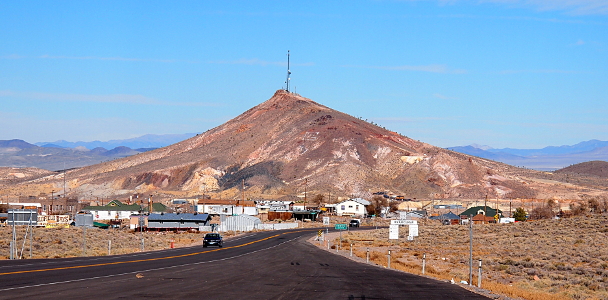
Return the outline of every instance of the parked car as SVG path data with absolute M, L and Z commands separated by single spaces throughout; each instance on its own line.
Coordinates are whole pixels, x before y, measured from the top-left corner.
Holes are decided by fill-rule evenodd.
M 217 233 L 208 233 L 204 236 L 203 243 L 203 247 L 211 246 L 215 246 L 222 247 L 223 245 L 223 241 L 221 235 Z
M 352 219 L 349 224 L 349 227 L 359 227 L 361 222 L 360 221 L 359 219 Z

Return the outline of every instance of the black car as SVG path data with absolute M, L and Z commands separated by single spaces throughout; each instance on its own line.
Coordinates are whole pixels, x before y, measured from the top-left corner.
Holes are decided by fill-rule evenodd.
M 208 233 L 204 236 L 203 243 L 203 247 L 211 246 L 215 246 L 222 247 L 223 245 L 223 241 L 221 235 L 217 233 Z
M 360 225 L 360 220 L 356 219 L 354 219 L 350 221 L 349 226 L 350 227 L 359 227 Z

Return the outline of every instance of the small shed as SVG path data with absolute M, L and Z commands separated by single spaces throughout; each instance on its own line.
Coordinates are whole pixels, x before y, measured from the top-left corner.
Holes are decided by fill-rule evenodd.
M 231 216 L 226 218 L 219 227 L 219 231 L 251 231 L 255 229 L 257 225 L 262 223 L 260 219 L 247 215 L 239 215 L 237 216 Z
M 188 230 L 193 229 L 198 230 L 200 226 L 208 226 L 211 218 L 208 214 L 177 213 L 176 213 L 165 213 L 161 214 L 150 214 L 147 218 L 147 226 L 148 230 L 156 230 L 160 231 L 165 230 Z

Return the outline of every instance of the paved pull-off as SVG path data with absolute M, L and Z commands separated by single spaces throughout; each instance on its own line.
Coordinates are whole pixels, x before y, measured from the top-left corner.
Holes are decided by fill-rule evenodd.
M 0 299 L 73 299 L 92 297 L 97 299 L 140 298 L 183 299 L 369 299 L 489 299 L 455 285 L 409 274 L 355 262 L 319 249 L 305 240 L 318 231 L 316 229 L 256 233 L 225 241 L 224 248 L 203 248 L 202 246 L 120 256 L 80 258 L 71 259 L 0 261 Z

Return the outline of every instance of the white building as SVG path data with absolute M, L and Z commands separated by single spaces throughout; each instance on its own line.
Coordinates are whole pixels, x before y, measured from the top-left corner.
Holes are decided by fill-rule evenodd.
M 337 204 L 335 208 L 337 216 L 362 216 L 366 215 L 367 211 L 366 210 L 366 206 L 371 204 L 370 202 L 364 199 L 360 198 L 356 198 L 352 199 L 346 200 Z
M 87 206 L 82 209 L 84 212 L 91 213 L 95 221 L 102 220 L 129 219 L 131 215 L 140 213 L 142 209 L 140 205 L 136 204 L 125 204 L 117 200 L 113 200 L 106 205 L 102 206 Z
M 205 199 L 207 200 L 199 200 L 198 205 L 194 206 L 197 213 L 206 213 L 212 215 L 248 215 L 253 216 L 258 215 L 258 209 L 252 201 L 221 200 Z

